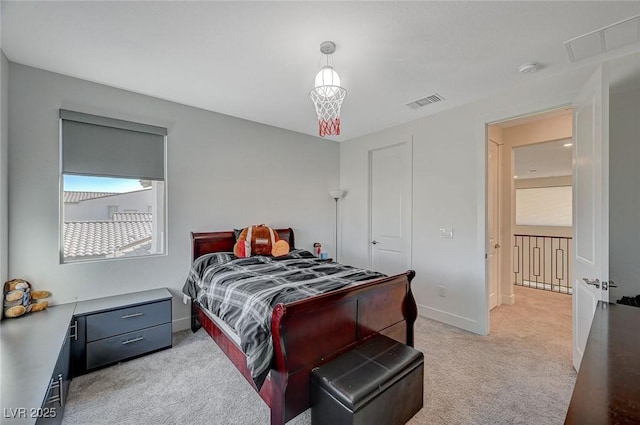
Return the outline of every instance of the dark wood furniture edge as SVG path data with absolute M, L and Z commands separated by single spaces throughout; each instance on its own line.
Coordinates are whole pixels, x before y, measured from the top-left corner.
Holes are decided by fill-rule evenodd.
M 640 321 L 640 308 L 626 305 L 606 303 L 602 301 L 598 301 L 581 363 L 564 423 L 568 425 L 595 424 L 640 424 L 640 384 L 638 380 L 638 370 L 640 370 L 640 338 L 638 334 L 638 325 Z
M 310 407 L 309 391 L 310 385 L 310 373 L 312 369 L 334 359 L 370 338 L 400 325 L 404 325 L 403 336 L 389 335 L 413 347 L 413 325 L 417 316 L 416 304 L 410 289 L 410 283 L 416 273 L 411 270 L 402 274 L 388 277 L 331 292 L 285 305 L 281 304 L 276 305 L 272 318 L 272 335 L 274 347 L 274 365 L 271 373 L 277 372 L 274 397 L 280 394 L 279 389 L 284 396 L 284 417 L 286 422 Z M 327 323 L 329 318 L 339 314 L 340 306 L 350 303 L 356 306 L 357 314 L 353 325 L 356 332 L 355 338 L 328 351 L 319 351 L 318 341 L 324 341 L 323 334 L 314 335 L 314 329 L 304 324 L 304 319 L 308 318 L 311 323 Z M 404 294 L 403 302 L 398 302 L 398 306 L 401 310 L 402 319 L 388 325 L 377 328 L 368 328 L 360 322 L 364 301 L 371 298 L 385 299 L 392 290 L 402 286 Z M 302 344 L 317 350 L 314 357 L 304 358 L 300 351 Z M 394 305 L 387 305 L 375 311 L 383 317 L 386 313 L 383 309 L 393 309 Z M 294 335 L 302 339 L 294 349 L 289 348 L 295 345 Z M 275 413 L 272 404 L 272 425 Z M 340 333 L 341 329 L 336 327 L 336 333 Z M 307 342 L 313 341 L 314 345 Z
M 280 425 L 301 413 L 309 407 L 309 382 L 311 369 L 329 361 L 378 333 L 385 333 L 411 346 L 414 342 L 413 327 L 418 314 L 410 283 L 416 273 L 411 270 L 405 273 L 372 281 L 285 305 L 279 304 L 274 308 L 271 321 L 274 350 L 274 364 L 269 377 L 258 393 L 271 409 L 271 425 Z M 257 391 L 247 367 L 245 355 L 206 314 L 196 300 L 191 301 L 191 325 L 194 332 L 202 326 L 237 368 L 253 388 Z M 192 247 L 193 259 L 208 252 L 229 251 L 231 239 L 236 243 L 232 232 L 209 232 L 205 233 L 192 233 Z M 280 238 L 285 239 L 293 246 L 293 230 L 289 229 L 277 229 Z M 327 342 L 331 349 L 317 350 L 318 344 L 308 344 L 308 340 L 323 341 L 331 340 L 332 334 L 334 341 Z M 324 323 L 317 315 L 327 319 L 329 323 L 337 323 L 337 329 L 330 324 L 325 327 L 318 327 L 317 323 Z M 397 307 L 386 300 L 395 297 L 402 297 Z M 305 325 L 305 321 L 316 324 L 313 331 Z M 313 347 L 304 352 L 304 347 Z M 384 325 L 375 324 L 377 320 Z

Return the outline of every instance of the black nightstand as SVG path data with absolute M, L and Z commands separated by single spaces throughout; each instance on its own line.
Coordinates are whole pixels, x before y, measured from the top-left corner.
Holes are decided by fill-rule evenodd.
M 74 316 L 71 350 L 72 378 L 92 370 L 146 354 L 172 346 L 172 319 L 171 294 L 164 288 L 86 301 L 78 302 Z

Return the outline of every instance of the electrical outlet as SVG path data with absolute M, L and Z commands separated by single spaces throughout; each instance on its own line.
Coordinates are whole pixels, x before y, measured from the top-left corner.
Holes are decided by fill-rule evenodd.
M 441 297 L 445 297 L 446 295 L 446 290 L 444 286 L 439 286 L 438 296 L 439 295 Z
M 440 238 L 444 238 L 453 239 L 453 229 L 451 228 L 440 228 Z

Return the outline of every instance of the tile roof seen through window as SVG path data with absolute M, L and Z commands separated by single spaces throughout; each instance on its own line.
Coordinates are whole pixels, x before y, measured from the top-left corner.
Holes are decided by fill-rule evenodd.
M 103 192 L 96 192 L 74 191 L 63 191 L 63 199 L 64 203 L 76 203 L 87 200 L 92 199 L 115 195 L 119 193 Z
M 152 221 L 152 213 L 128 212 L 114 212 L 112 217 L 113 221 L 130 221 L 128 222 L 137 221 Z
M 66 205 L 73 214 L 65 215 L 63 234 L 63 256 L 65 261 L 76 261 L 85 259 L 108 258 L 149 255 L 152 246 L 153 234 L 153 214 L 149 212 L 142 212 L 149 208 L 147 198 L 151 192 L 151 187 L 139 190 L 121 193 L 78 191 L 64 191 L 64 200 Z M 84 202 L 107 197 L 111 199 L 106 202 Z M 114 206 L 104 206 L 108 203 Z
M 64 222 L 64 257 L 71 259 L 79 257 L 117 257 L 126 255 L 128 251 L 137 250 L 143 245 L 151 241 L 152 231 L 152 220 L 144 220 L 140 221 L 96 221 Z

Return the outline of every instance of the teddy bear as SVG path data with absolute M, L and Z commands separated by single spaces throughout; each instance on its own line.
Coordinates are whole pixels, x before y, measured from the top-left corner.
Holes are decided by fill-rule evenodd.
M 18 317 L 30 312 L 34 312 L 43 310 L 47 308 L 49 303 L 41 300 L 50 296 L 49 291 L 32 291 L 30 283 L 23 279 L 13 279 L 4 283 L 4 294 L 3 307 L 4 317 L 9 318 L 13 318 Z
M 264 224 L 247 227 L 241 231 L 234 246 L 234 254 L 239 257 L 243 258 L 253 255 L 267 255 L 280 256 L 288 254 L 290 249 L 289 244 L 285 241 L 280 239 L 277 232 Z

